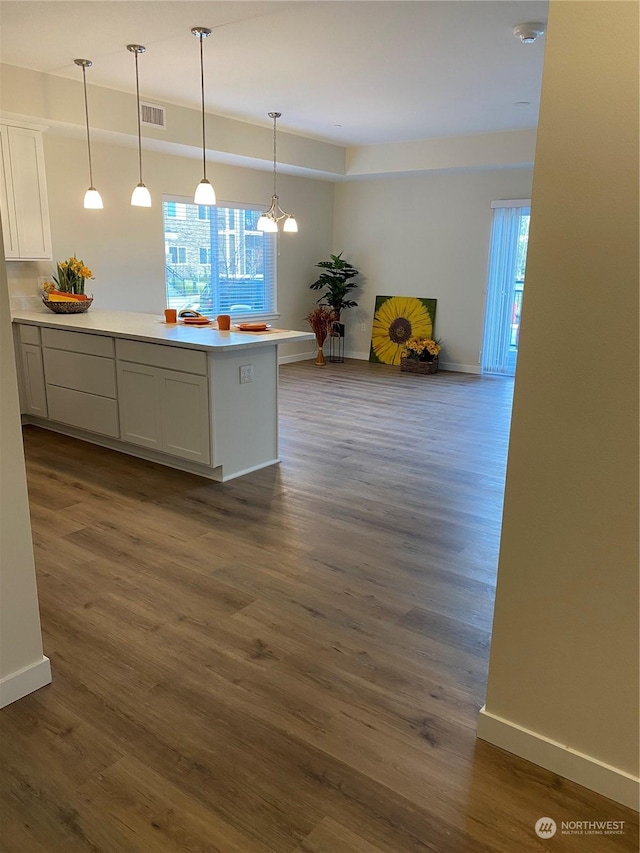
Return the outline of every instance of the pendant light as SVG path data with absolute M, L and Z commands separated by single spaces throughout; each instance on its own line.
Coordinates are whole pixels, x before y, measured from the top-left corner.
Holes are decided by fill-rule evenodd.
M 145 46 L 134 44 L 129 44 L 126 49 L 134 54 L 135 62 L 137 115 L 138 138 L 139 170 L 139 182 L 134 189 L 131 198 L 131 206 L 151 207 L 151 197 L 148 189 L 142 181 L 142 158 L 141 135 L 140 99 L 139 88 L 138 56 L 146 50 Z
M 206 151 L 205 128 L 205 108 L 204 85 L 203 44 L 203 39 L 207 38 L 211 33 L 211 29 L 203 27 L 193 27 L 191 31 L 193 35 L 199 38 L 200 46 L 201 93 L 202 129 L 203 171 L 203 178 L 198 185 L 195 191 L 194 198 L 194 203 L 200 205 L 207 205 L 211 206 L 216 204 L 216 197 L 214 189 L 212 185 L 208 180 L 206 174 Z
M 298 232 L 298 226 L 296 221 L 292 214 L 288 214 L 280 208 L 277 192 L 277 148 L 276 127 L 277 119 L 281 117 L 281 113 L 277 112 L 269 112 L 268 114 L 273 120 L 273 193 L 269 210 L 262 214 L 258 220 L 257 225 L 257 230 L 269 233 L 277 232 L 279 222 L 284 218 L 283 231 L 288 232 Z
M 83 76 L 84 96 L 87 139 L 88 155 L 90 182 L 90 186 L 84 197 L 84 209 L 103 209 L 103 203 L 100 195 L 93 185 L 92 166 L 89 125 L 89 121 L 86 80 L 86 68 L 91 67 L 93 63 L 87 59 L 74 59 L 74 63 L 82 68 Z
M 270 233 L 278 231 L 278 223 L 284 218 L 283 229 L 284 232 L 298 232 L 298 226 L 294 216 L 283 211 L 279 205 L 276 185 L 277 177 L 276 121 L 281 117 L 281 113 L 277 112 L 269 112 L 268 114 L 273 120 L 273 193 L 269 210 L 261 215 L 257 223 L 257 230 Z

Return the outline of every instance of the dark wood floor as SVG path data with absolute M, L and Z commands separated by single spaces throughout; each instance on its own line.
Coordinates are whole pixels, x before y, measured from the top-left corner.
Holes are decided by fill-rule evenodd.
M 517 853 L 529 851 L 637 851 L 637 817 L 631 811 L 475 739 L 477 713 L 484 701 L 512 385 L 509 380 L 447 374 L 424 378 L 360 362 L 316 368 L 308 361 L 281 369 L 281 465 L 220 485 L 30 427 L 24 430 L 45 652 L 51 659 L 54 683 L 0 712 L 0 849 L 5 853 L 219 851 L 223 853 Z M 624 836 L 536 838 L 533 823 L 544 815 L 560 820 L 626 820 Z

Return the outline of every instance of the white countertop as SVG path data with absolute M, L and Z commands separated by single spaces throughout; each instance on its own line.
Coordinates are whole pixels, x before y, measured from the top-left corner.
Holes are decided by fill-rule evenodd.
M 260 345 L 274 345 L 282 343 L 316 340 L 313 333 L 278 329 L 273 328 L 264 332 L 219 331 L 213 326 L 195 327 L 182 324 L 166 324 L 162 316 L 150 314 L 105 310 L 90 308 L 86 313 L 72 315 L 56 314 L 43 307 L 39 310 L 14 310 L 12 314 L 13 322 L 124 338 L 203 350 L 225 351 Z

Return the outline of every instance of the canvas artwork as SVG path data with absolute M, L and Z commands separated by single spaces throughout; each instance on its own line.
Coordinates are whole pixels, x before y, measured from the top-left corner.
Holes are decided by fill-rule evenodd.
M 410 337 L 426 338 L 433 337 L 437 299 L 394 296 L 376 296 L 369 362 L 400 365 L 402 349 Z

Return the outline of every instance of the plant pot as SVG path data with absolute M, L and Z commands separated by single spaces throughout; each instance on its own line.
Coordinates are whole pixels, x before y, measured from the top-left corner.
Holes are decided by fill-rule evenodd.
M 406 357 L 401 358 L 401 372 L 407 372 L 424 375 L 430 375 L 438 372 L 438 358 L 437 356 L 431 361 L 419 361 L 415 359 L 405 358 Z

